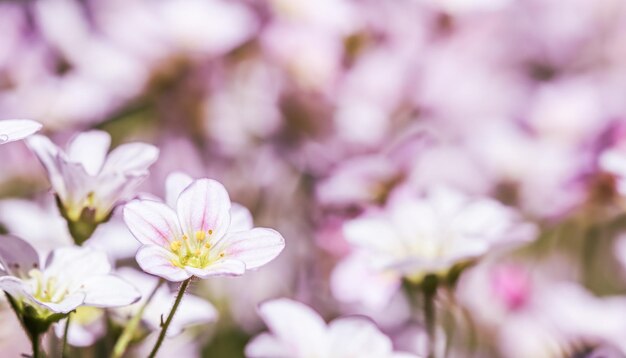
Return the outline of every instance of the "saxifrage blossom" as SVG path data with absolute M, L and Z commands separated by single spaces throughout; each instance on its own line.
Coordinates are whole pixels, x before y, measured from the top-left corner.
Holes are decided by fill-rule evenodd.
M 23 139 L 33 134 L 38 131 L 42 128 L 41 124 L 35 121 L 26 119 L 9 119 L 7 120 L 0 120 L 0 144 L 3 144 Z
M 123 279 L 111 274 L 111 266 L 105 254 L 94 249 L 83 247 L 65 247 L 54 250 L 46 260 L 41 261 L 35 249 L 25 241 L 14 236 L 0 236 L 0 288 L 23 306 L 30 306 L 42 317 L 57 313 L 66 314 L 81 306 L 104 307 L 117 307 L 132 304 L 140 298 L 140 294 L 135 287 Z
M 203 278 L 222 275 L 236 276 L 241 275 L 247 270 L 258 268 L 274 259 L 284 249 L 284 239 L 277 231 L 267 228 L 253 228 L 249 230 L 240 230 L 231 226 L 231 202 L 225 187 L 214 179 L 199 179 L 194 181 L 183 190 L 178 197 L 175 209 L 162 202 L 153 200 L 134 200 L 124 206 L 124 219 L 130 230 L 142 245 L 136 257 L 138 263 L 143 270 L 171 281 L 183 281 L 193 276 Z

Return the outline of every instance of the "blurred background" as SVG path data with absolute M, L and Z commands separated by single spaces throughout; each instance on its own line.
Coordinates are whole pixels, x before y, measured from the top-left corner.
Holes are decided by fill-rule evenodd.
M 43 133 L 62 145 L 78 132 L 95 128 L 111 133 L 115 145 L 133 140 L 156 144 L 162 152 L 141 190 L 163 197 L 165 176 L 175 170 L 223 181 L 233 200 L 251 209 L 256 225 L 277 228 L 287 240 L 286 252 L 274 263 L 245 277 L 194 282 L 193 292 L 208 299 L 221 311 L 218 323 L 189 330 L 175 339 L 192 354 L 216 357 L 242 357 L 246 341 L 265 327 L 255 311 L 258 303 L 271 298 L 291 297 L 309 304 L 328 319 L 351 314 L 367 314 L 404 350 L 419 353 L 423 346 L 423 328 L 411 319 L 406 299 L 398 293 L 386 305 L 373 305 L 332 289 L 333 271 L 351 250 L 342 235 L 342 224 L 370 207 L 383 206 L 388 196 L 444 184 L 474 195 L 491 197 L 512 206 L 542 229 L 536 242 L 473 267 L 462 279 L 444 326 L 451 357 L 580 357 L 602 350 L 620 358 L 626 337 L 626 243 L 619 238 L 626 228 L 619 172 L 602 165 L 601 154 L 626 148 L 626 2 L 618 0 L 345 0 L 41 0 L 0 2 L 0 119 L 29 118 L 44 123 Z M 44 170 L 23 142 L 5 145 L 0 152 L 0 221 L 2 229 L 45 244 L 68 235 L 50 198 Z M 0 323 L 0 352 L 20 352 L 15 324 Z M 126 239 L 132 248 L 113 257 L 132 264 L 134 239 L 122 228 L 112 234 L 120 242 L 107 249 L 122 251 Z

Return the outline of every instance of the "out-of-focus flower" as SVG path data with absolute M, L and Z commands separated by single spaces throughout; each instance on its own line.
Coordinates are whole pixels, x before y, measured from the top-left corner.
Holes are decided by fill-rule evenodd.
M 417 198 L 399 197 L 392 201 L 383 212 L 370 213 L 346 223 L 345 228 L 346 239 L 356 248 L 362 249 L 372 255 L 372 265 L 382 271 L 395 272 L 411 279 L 419 280 L 426 274 L 446 274 L 453 266 L 471 262 L 484 255 L 499 248 L 527 242 L 534 238 L 535 227 L 523 222 L 516 212 L 491 199 L 485 198 L 472 198 L 450 188 L 436 187 L 428 191 L 424 196 Z
M 42 125 L 36 121 L 23 119 L 9 119 L 7 120 L 0 120 L 0 144 L 4 144 L 10 142 L 20 140 L 29 136 L 41 129 Z
M 370 321 L 364 318 L 354 317 L 347 317 L 336 319 L 327 325 L 321 317 L 311 308 L 301 303 L 287 299 L 278 299 L 261 304 L 258 311 L 273 334 L 263 333 L 253 339 L 246 347 L 246 356 L 253 358 L 275 358 L 326 357 L 330 358 L 361 357 L 383 358 L 388 357 L 418 357 L 407 353 L 394 352 L 391 340 L 386 336 Z
M 599 162 L 601 169 L 615 176 L 616 180 L 616 187 L 620 194 L 626 195 L 626 151 L 622 148 L 618 147 L 616 148 L 611 148 L 604 151 L 599 158 Z
M 80 347 L 86 347 L 91 345 L 106 333 L 106 324 L 104 320 L 104 310 L 98 308 L 86 306 L 80 306 L 72 314 L 70 324 L 67 333 L 67 343 L 73 346 Z M 67 318 L 54 325 L 54 331 L 57 337 L 63 337 L 65 333 L 65 327 L 67 323 Z
M 43 265 L 34 248 L 25 241 L 13 236 L 0 236 L 0 261 L 2 268 L 0 279 L 0 288 L 13 297 L 21 306 L 22 310 L 27 310 L 26 307 L 32 307 L 39 316 L 45 317 L 54 313 L 66 314 L 80 306 L 105 307 L 114 307 L 128 305 L 138 300 L 141 296 L 134 287 L 122 279 L 110 274 L 111 266 L 105 254 L 90 248 L 70 247 L 55 249 Z
M 63 216 L 68 220 L 69 228 L 75 240 L 80 244 L 89 238 L 99 223 L 107 220 L 115 204 L 120 200 L 126 199 L 148 175 L 148 167 L 157 160 L 159 150 L 150 144 L 138 143 L 124 144 L 116 148 L 107 155 L 111 139 L 108 133 L 101 131 L 90 131 L 79 134 L 69 143 L 67 151 L 62 150 L 44 136 L 32 136 L 27 142 L 46 168 L 51 185 L 57 196 Z
M 218 314 L 215 308 L 207 300 L 190 294 L 186 294 L 184 299 L 185 303 L 178 309 L 168 329 L 167 333 L 168 337 L 174 336 L 179 334 L 186 328 L 192 326 L 217 321 Z M 117 271 L 119 275 L 136 285 L 142 295 L 142 300 L 132 305 L 116 309 L 115 314 L 121 317 L 133 317 L 144 303 L 147 298 L 154 289 L 158 283 L 158 279 L 153 276 L 148 275 L 130 268 L 123 268 Z M 166 285 L 162 285 L 157 290 L 145 309 L 142 319 L 151 331 L 158 331 L 161 326 L 161 321 L 162 317 L 166 316 L 174 301 L 176 294 L 172 292 Z
M 212 179 L 197 179 L 185 188 L 177 199 L 176 210 L 162 202 L 151 200 L 136 200 L 129 203 L 124 207 L 124 218 L 130 230 L 142 245 L 136 256 L 137 261 L 143 270 L 171 281 L 182 281 L 194 276 L 202 278 L 220 275 L 242 275 L 246 270 L 258 268 L 274 259 L 284 249 L 284 240 L 280 234 L 274 230 L 266 228 L 255 228 L 243 231 L 231 231 L 231 204 L 229 196 L 223 185 Z

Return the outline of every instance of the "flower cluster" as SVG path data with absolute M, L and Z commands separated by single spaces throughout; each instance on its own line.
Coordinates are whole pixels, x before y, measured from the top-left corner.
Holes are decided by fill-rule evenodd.
M 0 2 L 0 356 L 41 356 L 342 358 L 363 357 L 626 357 L 626 100 L 626 6 L 618 0 L 315 0 L 43 0 Z

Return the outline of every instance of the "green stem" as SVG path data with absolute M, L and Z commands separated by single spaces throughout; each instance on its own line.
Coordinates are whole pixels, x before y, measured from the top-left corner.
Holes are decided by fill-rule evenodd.
M 69 313 L 67 318 L 64 329 L 63 339 L 62 340 L 61 353 L 61 357 L 64 358 L 68 356 L 67 352 L 67 348 L 68 344 L 67 345 L 69 328 L 70 327 L 71 313 Z
M 423 306 L 424 322 L 428 339 L 427 356 L 429 358 L 436 358 L 436 353 L 437 338 L 436 336 L 437 322 L 435 302 L 436 295 L 439 282 L 437 276 L 433 275 L 427 275 L 422 283 L 421 287 L 424 299 Z
M 122 357 L 126 350 L 128 345 L 132 339 L 135 331 L 139 325 L 144 312 L 147 306 L 150 302 L 156 293 L 159 287 L 163 284 L 164 280 L 161 279 L 147 298 L 139 310 L 132 319 L 128 322 L 117 341 L 115 344 L 112 356 L 114 358 L 118 358 Z
M 173 306 L 165 322 L 162 326 L 162 328 L 155 345 L 148 357 L 150 358 L 154 358 L 163 341 L 166 334 L 167 330 L 182 299 L 187 288 L 193 276 L 188 279 L 182 282 L 180 288 Z
M 33 354 L 32 353 L 32 358 L 37 358 L 41 357 L 40 352 L 40 335 L 38 334 L 33 334 L 29 336 L 31 339 Z

